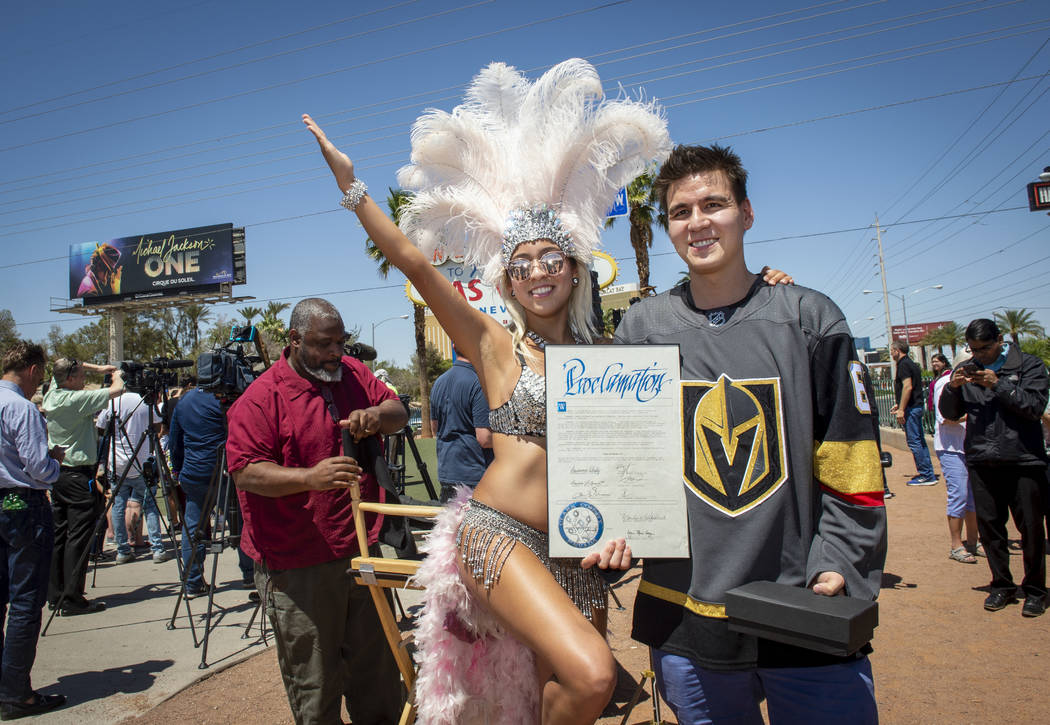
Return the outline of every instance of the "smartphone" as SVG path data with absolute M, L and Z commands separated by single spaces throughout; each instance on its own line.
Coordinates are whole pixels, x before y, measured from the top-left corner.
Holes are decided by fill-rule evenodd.
M 962 368 L 963 372 L 968 376 L 972 377 L 979 369 L 976 364 L 971 362 L 963 365 Z

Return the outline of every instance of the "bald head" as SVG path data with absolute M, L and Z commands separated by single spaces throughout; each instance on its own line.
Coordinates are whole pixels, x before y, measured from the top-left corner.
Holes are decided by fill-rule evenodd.
M 335 382 L 340 380 L 342 375 L 341 361 L 346 335 L 341 315 L 331 303 L 321 298 L 308 298 L 299 302 L 293 309 L 289 324 L 289 363 L 295 371 L 304 377 L 320 382 Z
M 337 309 L 329 302 L 321 298 L 306 298 L 297 303 L 292 311 L 289 323 L 289 330 L 296 330 L 302 335 L 322 324 L 337 322 L 342 326 L 342 318 Z

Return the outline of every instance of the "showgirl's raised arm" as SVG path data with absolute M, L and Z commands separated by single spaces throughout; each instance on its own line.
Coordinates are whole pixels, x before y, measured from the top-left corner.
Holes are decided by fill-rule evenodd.
M 457 290 L 437 271 L 426 257 L 405 235 L 368 195 L 364 194 L 353 208 L 369 236 L 390 262 L 405 274 L 420 293 L 456 346 L 471 360 L 480 360 L 492 357 L 495 339 L 502 341 L 507 355 L 511 354 L 509 340 L 504 329 L 492 318 L 471 307 Z M 355 176 L 353 162 L 329 140 L 321 127 L 307 114 L 303 114 L 302 120 L 315 138 L 340 190 L 346 193 L 356 183 L 359 190 L 362 186 Z

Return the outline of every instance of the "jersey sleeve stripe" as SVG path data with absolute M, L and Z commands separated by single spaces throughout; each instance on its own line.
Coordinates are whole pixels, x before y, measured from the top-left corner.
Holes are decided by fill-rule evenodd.
M 876 492 L 855 494 L 844 494 L 822 485 L 821 489 L 825 492 L 848 503 L 860 506 L 869 507 L 882 507 L 884 504 L 884 491 L 881 489 Z
M 881 464 L 878 446 L 874 440 L 861 440 L 859 441 L 816 441 L 814 451 L 814 475 L 822 486 L 834 492 L 850 496 L 883 491 L 883 482 Z

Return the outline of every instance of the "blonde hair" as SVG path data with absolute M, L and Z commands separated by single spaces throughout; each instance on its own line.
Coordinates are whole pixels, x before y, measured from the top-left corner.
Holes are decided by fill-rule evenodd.
M 598 329 L 595 325 L 592 304 L 592 284 L 589 268 L 579 260 L 573 259 L 577 263 L 574 275 L 580 282 L 572 288 L 568 302 L 570 330 L 587 344 L 591 343 L 598 334 Z M 528 348 L 524 342 L 527 325 L 525 309 L 510 293 L 510 280 L 505 269 L 497 287 L 514 326 L 510 331 L 515 351 L 525 356 L 534 357 L 533 351 Z

